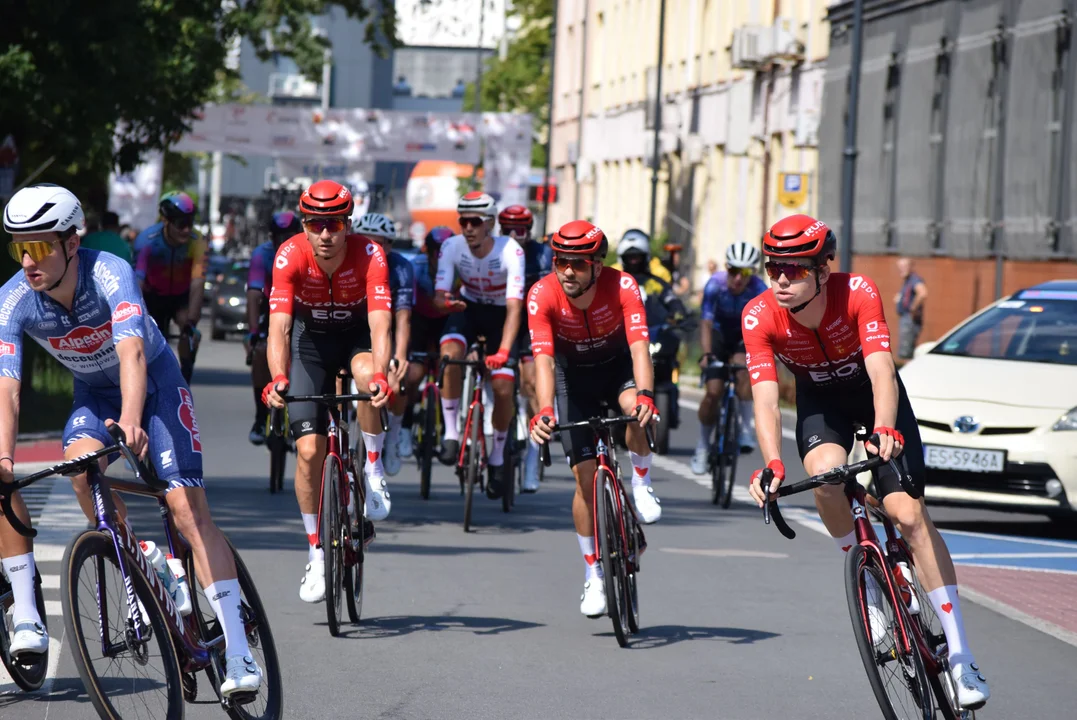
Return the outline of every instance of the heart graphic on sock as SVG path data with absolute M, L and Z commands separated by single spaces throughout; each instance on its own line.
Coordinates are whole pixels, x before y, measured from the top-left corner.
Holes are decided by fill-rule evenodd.
M 940 606 L 943 611 L 949 614 L 951 613 L 953 607 L 952 603 L 946 602 L 948 603 L 945 603 Z
M 648 471 L 646 468 L 642 468 L 634 466 L 634 470 L 636 475 L 640 477 L 644 477 Z
M 584 556 L 585 562 L 589 565 L 593 565 L 597 559 L 597 554 L 589 554 Z
M 308 535 L 308 541 L 311 546 L 316 546 L 318 543 L 318 533 L 312 533 Z
M 381 453 L 377 452 L 367 451 L 368 461 L 372 464 L 376 463 Z
M 842 546 L 842 548 L 843 552 L 847 552 L 851 549 L 852 545 L 845 545 L 847 546 Z

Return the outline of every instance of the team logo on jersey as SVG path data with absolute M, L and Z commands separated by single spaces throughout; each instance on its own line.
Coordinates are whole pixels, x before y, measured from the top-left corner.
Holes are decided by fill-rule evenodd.
M 112 323 L 120 323 L 134 316 L 141 316 L 142 312 L 139 305 L 125 301 L 118 304 L 112 315 Z
M 0 356 L 9 355 L 15 356 L 16 352 L 16 346 L 13 344 L 0 341 Z
M 202 448 L 200 440 L 200 435 L 194 411 L 193 399 L 189 390 L 184 387 L 179 387 L 178 390 L 181 402 L 177 410 L 178 418 L 181 424 L 189 433 L 191 440 L 191 447 L 193 452 L 202 453 Z
M 112 339 L 111 321 L 107 321 L 98 327 L 80 326 L 76 327 L 62 337 L 48 337 L 51 346 L 58 351 L 72 351 L 82 354 L 91 354 L 97 351 L 104 344 Z
M 375 251 L 375 245 L 369 242 L 366 246 L 366 254 L 369 255 L 374 255 Z

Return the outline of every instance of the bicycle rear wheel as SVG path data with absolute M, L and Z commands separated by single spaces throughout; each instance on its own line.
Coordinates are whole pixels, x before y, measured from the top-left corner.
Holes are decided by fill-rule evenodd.
M 341 617 L 345 567 L 339 489 L 340 468 L 334 458 L 327 457 L 323 468 L 322 488 L 321 537 L 324 558 L 325 598 L 328 625 L 331 636 L 339 636 Z
M 474 489 L 480 478 L 481 468 L 480 446 L 483 420 L 481 412 L 475 412 L 473 417 L 469 418 L 470 423 L 467 441 L 468 445 L 466 454 L 465 477 L 465 504 L 464 531 L 469 533 L 471 525 Z
M 621 551 L 619 533 L 620 522 L 617 515 L 612 485 L 616 480 L 601 468 L 596 471 L 598 481 L 595 496 L 595 511 L 598 521 L 599 550 L 607 605 L 607 613 L 611 619 L 618 644 L 622 647 L 627 647 L 627 637 L 630 631 L 625 593 L 623 571 L 623 557 Z
M 640 549 L 638 541 L 637 525 L 634 514 L 630 510 L 623 512 L 625 523 L 625 530 L 628 546 L 628 553 L 624 563 L 626 612 L 628 627 L 631 633 L 639 633 L 638 573 Z M 626 508 L 628 501 L 627 495 L 619 489 L 621 498 L 622 508 Z
M 353 505 L 357 517 L 352 518 L 345 505 L 342 511 L 344 516 L 342 523 L 346 543 L 345 552 L 344 593 L 346 598 L 349 619 L 352 624 L 360 623 L 363 598 L 365 552 L 364 541 L 365 520 L 360 509 L 363 505 L 362 498 L 356 485 L 364 480 L 353 475 L 356 484 L 349 483 L 349 491 L 354 501 Z
M 438 409 L 437 394 L 429 390 L 424 395 L 424 400 L 422 412 L 421 435 L 419 447 L 420 467 L 420 494 L 423 499 L 429 499 L 431 486 L 431 478 L 435 449 L 438 443 Z
M 9 655 L 10 638 L 14 631 L 14 619 L 12 615 L 14 601 L 10 586 L 0 576 L 0 617 L 4 625 L 0 628 L 0 659 L 17 686 L 26 691 L 33 691 L 40 688 L 46 676 L 49 657 L 49 650 L 39 655 L 27 656 L 17 659 Z M 42 623 L 47 629 L 47 618 L 39 572 L 35 572 L 35 604 Z
M 100 717 L 114 719 L 177 720 L 184 715 L 183 689 L 174 641 L 149 583 L 136 563 L 127 555 L 124 561 L 133 590 L 142 607 L 143 619 L 143 640 L 137 640 L 132 617 L 139 609 L 129 609 L 125 583 L 111 535 L 95 530 L 87 530 L 77 536 L 66 548 L 62 563 L 61 589 L 65 627 L 76 666 L 90 700 Z
M 886 720 L 934 720 L 934 709 L 931 691 L 923 662 L 915 645 L 907 653 L 901 646 L 898 614 L 904 610 L 897 606 L 887 589 L 884 572 L 890 572 L 889 568 L 879 566 L 876 559 L 862 545 L 856 545 L 847 553 L 845 568 L 847 602 L 859 651 L 872 689 Z M 876 618 L 876 632 L 883 637 L 874 638 L 869 612 L 869 597 L 875 600 L 875 605 L 880 611 Z M 906 612 L 907 626 L 912 625 Z

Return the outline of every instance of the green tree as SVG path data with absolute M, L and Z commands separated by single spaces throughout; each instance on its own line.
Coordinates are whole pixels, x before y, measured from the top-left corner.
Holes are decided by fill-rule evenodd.
M 481 111 L 524 112 L 532 114 L 537 137 L 545 139 L 549 128 L 548 99 L 551 77 L 551 29 L 554 0 L 514 0 L 510 12 L 521 20 L 520 29 L 509 43 L 504 61 L 497 54 L 486 61 L 481 83 Z M 544 143 L 534 143 L 532 150 L 532 165 L 538 167 L 545 166 L 546 150 Z M 473 81 L 467 88 L 464 100 L 465 109 L 475 111 L 475 85 Z

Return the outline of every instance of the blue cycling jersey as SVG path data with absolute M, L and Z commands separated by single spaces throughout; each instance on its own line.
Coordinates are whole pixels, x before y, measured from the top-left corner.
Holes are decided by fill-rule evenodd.
M 248 273 L 247 290 L 261 290 L 267 297 L 272 287 L 272 276 L 276 251 L 273 241 L 268 241 L 255 248 L 251 255 Z
M 94 388 L 119 388 L 119 359 L 115 349 L 116 342 L 129 337 L 143 338 L 146 363 L 150 363 L 168 348 L 158 327 L 150 320 L 131 267 L 126 262 L 112 254 L 83 248 L 78 251 L 78 277 L 74 302 L 70 312 L 43 292 L 33 292 L 21 271 L 0 288 L 0 375 L 21 380 L 22 334 L 29 335 L 73 373 L 76 381 Z
M 525 291 L 529 289 L 539 280 L 552 272 L 552 264 L 553 252 L 549 243 L 540 243 L 534 240 L 530 240 L 523 247 L 525 258 Z
M 709 321 L 728 338 L 740 337 L 741 317 L 743 309 L 756 297 L 767 290 L 766 283 L 759 277 L 753 274 L 744 290 L 738 294 L 733 294 L 728 285 L 728 274 L 725 270 L 715 273 L 705 285 L 701 308 L 701 319 Z
M 415 282 L 415 274 L 414 269 L 410 261 L 400 253 L 393 251 L 388 253 L 388 260 L 393 312 L 404 310 L 411 310 L 414 302 Z

